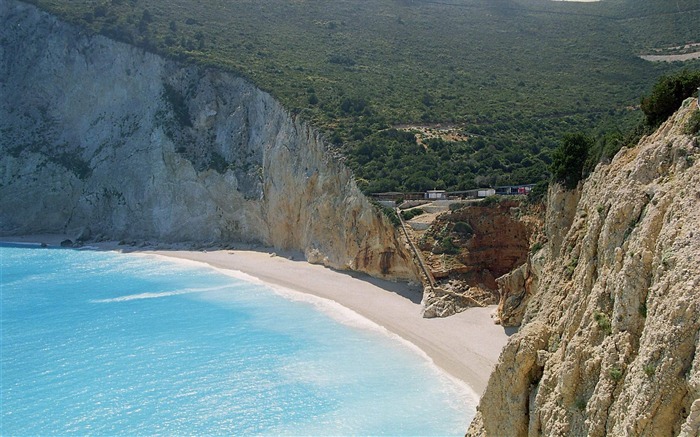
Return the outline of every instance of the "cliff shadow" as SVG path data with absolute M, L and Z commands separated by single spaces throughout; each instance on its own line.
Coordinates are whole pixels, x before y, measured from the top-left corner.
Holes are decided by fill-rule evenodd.
M 421 286 L 404 282 L 387 280 L 373 277 L 365 273 L 353 271 L 347 271 L 332 269 L 334 271 L 340 274 L 347 275 L 355 279 L 369 283 L 388 292 L 391 292 L 411 301 L 413 303 L 419 305 L 421 304 L 423 293 Z
M 504 331 L 507 336 L 509 337 L 513 335 L 519 331 L 519 327 L 504 327 Z

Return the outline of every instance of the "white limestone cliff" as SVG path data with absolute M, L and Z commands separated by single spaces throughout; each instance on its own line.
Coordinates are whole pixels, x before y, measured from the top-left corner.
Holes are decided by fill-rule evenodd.
M 510 338 L 490 379 L 468 436 L 663 436 L 667 435 L 696 436 L 700 433 L 700 149 L 697 138 L 684 134 L 685 123 L 697 108 L 695 99 L 690 100 L 655 133 L 643 139 L 637 147 L 621 150 L 609 165 L 600 165 L 578 190 L 568 192 L 550 188 L 546 228 L 548 243 L 536 256 L 534 289 L 529 290 L 520 331 Z
M 131 46 L 86 33 L 28 5 L 14 0 L 1 0 L 0 11 L 0 235 L 66 233 L 83 237 L 222 244 L 241 241 L 303 251 L 310 262 L 397 279 L 416 279 L 415 265 L 392 225 L 359 191 L 349 170 L 330 156 L 320 135 L 284 109 L 277 101 L 245 80 L 228 73 L 192 66 L 184 66 Z

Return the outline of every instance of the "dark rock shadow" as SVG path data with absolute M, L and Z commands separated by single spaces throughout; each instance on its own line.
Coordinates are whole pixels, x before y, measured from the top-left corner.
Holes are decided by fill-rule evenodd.
M 396 282 L 373 277 L 361 272 L 336 270 L 332 269 L 338 273 L 347 275 L 351 277 L 371 284 L 386 291 L 396 294 L 410 301 L 415 304 L 420 305 L 422 300 L 423 290 L 420 285 L 397 281 Z
M 504 331 L 506 335 L 510 337 L 511 336 L 519 331 L 519 327 L 504 327 Z

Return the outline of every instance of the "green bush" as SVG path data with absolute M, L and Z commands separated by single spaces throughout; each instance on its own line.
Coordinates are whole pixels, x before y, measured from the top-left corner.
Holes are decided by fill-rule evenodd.
M 648 363 L 643 366 L 643 369 L 645 373 L 648 377 L 650 377 L 654 376 L 656 367 L 655 365 L 651 363 Z
M 92 169 L 89 163 L 83 159 L 78 151 L 71 152 L 64 152 L 50 159 L 56 163 L 61 165 L 76 175 L 79 179 L 84 180 L 88 178 L 92 173 Z
M 609 371 L 609 375 L 612 380 L 616 381 L 620 381 L 623 377 L 623 373 L 622 369 L 618 366 L 613 366 Z
M 578 258 L 574 257 L 566 267 L 566 274 L 568 278 L 572 277 L 578 264 Z
M 548 188 L 549 185 L 547 181 L 540 181 L 534 186 L 528 194 L 526 199 L 529 204 L 543 203 L 546 199 Z
M 607 335 L 611 334 L 612 330 L 611 329 L 611 323 L 609 318 L 606 314 L 599 312 L 595 312 L 594 319 L 597 323 L 600 329 Z
M 642 302 L 639 306 L 638 308 L 638 312 L 642 317 L 646 318 L 648 310 L 646 302 Z
M 402 218 L 406 221 L 410 220 L 415 217 L 423 214 L 425 212 L 420 208 L 414 208 L 409 210 L 403 211 L 401 213 Z
M 191 117 L 187 102 L 187 98 L 174 87 L 166 83 L 164 85 L 163 94 L 164 100 L 169 103 L 176 119 L 182 127 L 191 127 L 192 125 Z
M 697 135 L 700 131 L 700 110 L 696 110 L 690 117 L 685 126 L 684 131 L 687 135 Z
M 459 253 L 459 248 L 454 245 L 452 237 L 447 236 L 439 239 L 439 245 L 443 253 L 450 254 L 454 255 Z
M 626 139 L 622 132 L 617 130 L 610 132 L 606 132 L 597 138 L 589 151 L 586 163 L 584 169 L 585 174 L 593 171 L 599 162 L 609 162 L 626 143 Z
M 646 124 L 653 127 L 657 127 L 662 123 L 678 109 L 683 101 L 694 94 L 700 85 L 700 71 L 692 71 L 685 70 L 673 75 L 662 76 L 653 88 L 650 95 L 642 98 L 641 106 L 646 118 Z
M 395 227 L 399 227 L 401 223 L 397 213 L 393 208 L 389 208 L 382 205 L 372 200 L 372 204 L 387 217 L 390 221 Z
M 562 142 L 553 153 L 551 168 L 552 176 L 554 181 L 561 184 L 567 189 L 574 189 L 583 177 L 583 171 L 593 142 L 591 138 L 581 133 L 569 133 L 564 136 Z
M 486 207 L 499 204 L 503 201 L 507 200 L 507 199 L 501 196 L 497 195 L 492 195 L 485 198 L 480 202 L 477 204 L 480 206 Z
M 229 164 L 223 156 L 217 152 L 213 151 L 211 154 L 209 165 L 209 168 L 215 170 L 218 174 L 223 174 L 229 169 Z
M 459 234 L 464 237 L 472 236 L 474 232 L 472 227 L 467 223 L 465 222 L 459 221 L 454 224 L 452 229 L 455 233 Z
M 383 208 L 382 211 L 389 219 L 394 226 L 396 227 L 400 226 L 400 221 L 396 212 L 396 211 L 390 208 Z

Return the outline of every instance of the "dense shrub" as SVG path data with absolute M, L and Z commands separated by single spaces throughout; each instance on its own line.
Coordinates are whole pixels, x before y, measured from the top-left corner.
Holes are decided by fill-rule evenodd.
M 543 202 L 546 200 L 547 193 L 549 184 L 545 181 L 540 181 L 530 191 L 527 196 L 527 202 L 531 204 L 535 204 Z
M 613 366 L 609 371 L 610 378 L 617 382 L 621 380 L 624 374 L 623 370 L 618 366 Z
M 491 7 L 471 7 L 468 13 L 459 13 L 463 2 L 393 2 L 392 21 L 370 1 L 324 2 L 324 8 L 304 7 L 303 3 L 258 0 L 254 7 L 224 8 L 214 1 L 184 2 L 121 0 L 87 1 L 27 0 L 86 28 L 173 58 L 181 62 L 219 68 L 251 80 L 280 100 L 286 106 L 321 130 L 338 151 L 344 154 L 364 192 L 417 191 L 439 187 L 452 191 L 488 186 L 532 183 L 547 179 L 552 150 L 564 131 L 592 129 L 604 122 L 623 131 L 635 124 L 641 112 L 627 109 L 638 100 L 640 87 L 648 86 L 656 75 L 678 71 L 680 63 L 649 63 L 629 55 L 632 40 L 638 52 L 641 47 L 663 47 L 688 40 L 678 30 L 695 28 L 697 0 L 677 0 L 673 19 L 661 23 L 657 16 L 666 12 L 664 2 L 601 2 L 595 14 L 580 14 L 580 6 L 571 2 L 516 2 L 522 13 L 504 15 L 493 21 Z M 390 126 L 423 124 L 426 120 L 454 126 L 467 140 L 430 140 L 400 139 L 404 133 L 388 132 Z M 175 93 L 169 93 L 177 121 L 187 128 L 193 121 Z M 605 29 L 611 18 L 625 38 L 617 38 L 587 29 Z M 612 156 L 619 142 L 609 142 L 600 155 Z M 563 43 L 576 33 L 575 50 Z M 605 53 L 592 62 L 590 53 Z
M 63 152 L 52 158 L 52 161 L 56 162 L 75 174 L 79 179 L 84 180 L 92 174 L 92 169 L 89 164 L 89 163 L 82 159 L 82 157 L 78 151 L 74 151 L 72 152 Z
M 438 253 L 443 253 L 447 254 L 454 255 L 459 253 L 459 249 L 456 245 L 455 247 L 452 237 L 446 236 L 441 238 L 438 242 L 438 247 L 434 248 L 433 252 L 437 254 Z
M 657 127 L 678 109 L 683 101 L 694 94 L 700 85 L 700 71 L 692 71 L 684 70 L 674 75 L 663 76 L 654 86 L 650 95 L 643 98 L 641 102 L 641 107 L 645 115 L 647 124 L 653 127 Z
M 356 98 L 346 98 L 341 102 L 340 107 L 343 113 L 350 114 L 358 114 L 369 113 L 368 102 L 363 98 L 360 97 Z
M 573 189 L 583 177 L 583 172 L 593 141 L 587 136 L 581 133 L 571 133 L 565 135 L 562 142 L 553 153 L 551 168 L 552 176 L 554 181 L 561 184 L 567 189 Z
M 176 119 L 182 127 L 191 127 L 192 123 L 188 105 L 187 102 L 187 98 L 174 87 L 164 82 L 163 96 L 165 101 L 169 102 Z
M 228 170 L 229 164 L 225 158 L 219 153 L 214 151 L 211 155 L 209 164 L 209 168 L 214 170 L 220 174 L 224 174 Z
M 389 219 L 393 226 L 399 227 L 401 223 L 397 213 L 394 209 L 383 206 L 379 203 L 373 202 L 374 205 Z
M 479 201 L 478 206 L 486 207 L 499 204 L 503 201 L 507 200 L 505 197 L 497 195 L 492 195 L 485 198 L 480 202 Z
M 424 213 L 424 211 L 420 208 L 414 208 L 409 210 L 403 211 L 401 212 L 402 218 L 406 221 L 411 220 L 411 219 Z
M 341 54 L 334 54 L 330 56 L 329 55 L 328 62 L 332 64 L 336 64 L 351 67 L 349 66 L 353 66 L 357 63 L 354 59 L 349 56 Z
M 612 326 L 609 318 L 606 314 L 596 311 L 594 314 L 594 320 L 597 322 L 598 326 L 605 335 L 611 334 L 612 330 Z
M 460 236 L 467 237 L 473 235 L 473 229 L 469 224 L 465 222 L 460 221 L 455 223 L 452 230 L 456 233 L 462 235 Z

